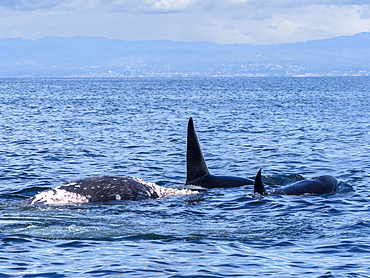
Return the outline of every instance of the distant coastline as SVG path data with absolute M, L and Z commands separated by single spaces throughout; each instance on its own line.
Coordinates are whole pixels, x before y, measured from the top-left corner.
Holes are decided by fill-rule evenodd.
M 0 39 L 0 78 L 19 77 L 96 77 L 100 78 L 109 77 L 273 77 L 284 76 L 288 77 L 351 76 L 370 76 L 370 33 L 360 33 L 350 36 L 345 36 L 328 39 L 286 44 L 268 45 L 231 44 L 224 45 L 205 42 L 149 41 L 129 41 L 92 37 L 74 37 L 70 38 L 52 37 L 47 37 L 37 40 L 29 40 L 17 38 L 7 39 Z

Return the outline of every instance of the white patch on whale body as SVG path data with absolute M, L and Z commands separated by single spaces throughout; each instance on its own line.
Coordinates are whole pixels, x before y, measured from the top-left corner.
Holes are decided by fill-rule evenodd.
M 151 194 L 157 194 L 160 198 L 177 195 L 190 195 L 197 194 L 200 192 L 196 191 L 187 189 L 177 189 L 160 186 L 154 183 L 148 182 L 144 180 L 143 179 L 130 177 L 131 178 L 136 181 L 146 186 Z
M 41 192 L 34 196 L 32 201 L 31 204 L 35 204 L 56 205 L 64 205 L 71 204 L 86 203 L 90 201 L 84 196 L 71 192 L 67 191 L 63 189 L 56 188 L 55 190 L 49 190 Z

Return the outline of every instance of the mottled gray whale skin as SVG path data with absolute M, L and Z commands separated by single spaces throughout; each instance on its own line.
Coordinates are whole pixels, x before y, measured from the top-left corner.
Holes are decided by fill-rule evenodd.
M 238 187 L 246 185 L 250 185 L 254 184 L 252 180 L 240 177 L 226 176 L 217 176 L 211 175 L 205 162 L 200 146 L 194 127 L 193 120 L 190 116 L 188 124 L 187 152 L 187 174 L 186 185 L 195 185 L 200 186 L 206 188 L 221 188 Z
M 267 192 L 263 183 L 261 173 L 262 169 L 260 169 L 256 176 L 254 186 L 254 192 L 263 195 L 321 195 L 335 192 L 339 185 L 339 181 L 335 177 L 328 175 L 321 176 L 311 179 L 307 180 L 303 180 L 296 182 L 281 189 L 275 189 Z
M 127 200 L 133 201 L 149 199 L 155 199 L 172 195 L 188 195 L 197 193 L 199 192 L 186 189 L 176 189 L 160 186 L 154 183 L 150 183 L 143 180 L 131 177 L 121 177 L 104 175 L 102 176 L 89 177 L 65 183 L 54 189 L 41 192 L 30 199 L 31 204 L 52 204 L 50 205 L 82 203 L 93 202 L 103 202 Z
M 150 191 L 147 186 L 130 177 L 119 177 L 104 175 L 105 176 L 90 177 L 84 178 L 61 185 L 59 189 L 85 196 L 90 202 L 104 202 L 116 200 L 138 200 L 159 198 L 159 194 L 154 191 Z

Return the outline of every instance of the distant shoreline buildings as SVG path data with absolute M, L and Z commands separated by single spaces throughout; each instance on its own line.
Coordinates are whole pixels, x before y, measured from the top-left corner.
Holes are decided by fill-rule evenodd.
M 257 46 L 245 44 L 237 44 L 223 45 L 205 42 L 192 43 L 168 41 L 128 41 L 86 37 L 75 37 L 71 38 L 49 37 L 37 40 L 11 39 L 0 39 L 0 77 L 4 78 L 13 77 L 60 77 L 119 78 L 142 77 L 304 77 L 327 76 L 370 76 L 370 33 L 360 33 L 352 36 L 346 36 L 329 39 L 287 44 Z

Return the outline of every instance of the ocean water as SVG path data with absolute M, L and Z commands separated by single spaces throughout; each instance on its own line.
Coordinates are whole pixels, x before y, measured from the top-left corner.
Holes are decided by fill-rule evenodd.
M 370 77 L 331 78 L 268 78 L 110 79 L 0 79 L 0 277 L 370 277 Z M 335 176 L 341 181 L 337 193 L 320 196 L 267 196 L 261 199 L 253 197 L 251 186 L 236 188 L 207 190 L 192 196 L 178 196 L 155 200 L 86 204 L 71 206 L 35 206 L 24 203 L 28 198 L 43 190 L 54 188 L 64 182 L 88 176 L 105 174 L 137 177 L 169 187 L 183 188 L 186 177 L 186 141 L 188 117 L 193 117 L 196 130 L 210 173 L 218 175 L 231 175 L 252 178 L 263 167 L 263 178 L 268 188 L 277 188 L 298 180 L 328 174 Z

